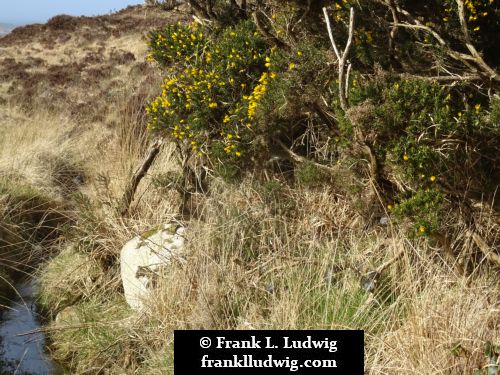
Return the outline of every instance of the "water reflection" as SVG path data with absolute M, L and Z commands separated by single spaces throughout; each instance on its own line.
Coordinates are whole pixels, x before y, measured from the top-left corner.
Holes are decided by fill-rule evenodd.
M 16 286 L 18 293 L 9 307 L 3 312 L 0 323 L 0 374 L 50 375 L 59 373 L 59 369 L 44 352 L 45 344 L 45 337 L 43 333 L 37 333 L 25 335 L 26 333 L 35 331 L 40 328 L 40 323 L 36 309 L 34 298 L 37 292 L 37 284 L 33 281 L 26 281 Z

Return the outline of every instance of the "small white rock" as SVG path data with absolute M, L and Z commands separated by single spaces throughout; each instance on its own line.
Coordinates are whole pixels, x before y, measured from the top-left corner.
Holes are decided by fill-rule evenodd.
M 137 236 L 125 244 L 122 249 L 120 258 L 121 276 L 126 300 L 130 307 L 135 310 L 141 310 L 144 306 L 144 301 L 148 297 L 151 287 L 153 275 L 163 266 L 170 264 L 171 258 L 177 254 L 183 249 L 185 240 L 184 236 L 185 232 L 185 228 L 174 224 L 165 224 L 163 228 L 155 232 L 147 232 L 142 235 Z
M 389 223 L 389 217 L 385 216 L 384 216 L 380 218 L 379 223 L 382 225 L 388 225 Z

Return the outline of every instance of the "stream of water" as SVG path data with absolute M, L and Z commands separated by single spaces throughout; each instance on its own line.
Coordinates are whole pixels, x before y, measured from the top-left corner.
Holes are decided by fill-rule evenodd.
M 0 374 L 31 375 L 50 375 L 60 373 L 60 369 L 46 354 L 44 350 L 45 346 L 45 334 L 36 331 L 41 328 L 35 299 L 38 289 L 37 283 L 32 280 L 19 283 L 16 286 L 18 293 L 9 307 L 2 313 L 0 321 Z M 38 333 L 27 334 L 34 331 Z

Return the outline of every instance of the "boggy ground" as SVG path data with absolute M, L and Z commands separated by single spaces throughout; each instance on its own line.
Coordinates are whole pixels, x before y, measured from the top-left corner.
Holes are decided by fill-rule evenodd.
M 463 374 L 485 365 L 484 343 L 500 338 L 498 271 L 484 262 L 464 273 L 443 252 L 439 245 L 426 238 L 409 238 L 403 228 L 393 226 L 384 213 L 374 215 L 362 207 L 364 189 L 345 185 L 353 178 L 347 169 L 325 187 L 310 187 L 278 178 L 265 182 L 249 174 L 241 182 L 229 184 L 218 178 L 212 179 L 210 196 L 194 195 L 191 204 L 197 213 L 188 223 L 188 242 L 183 257 L 166 271 L 144 314 L 136 316 L 127 308 L 120 285 L 118 255 L 123 244 L 133 236 L 178 216 L 180 198 L 167 182 L 179 170 L 173 147 L 167 144 L 140 187 L 128 218 L 120 216 L 117 206 L 134 168 L 141 160 L 148 143 L 144 102 L 156 93 L 161 79 L 156 69 L 145 62 L 147 31 L 162 24 L 188 20 L 186 8 L 165 12 L 137 6 L 112 15 L 93 18 L 56 17 L 44 25 L 33 25 L 18 29 L 0 41 L 0 227 L 2 253 L 23 254 L 14 261 L 24 264 L 33 259 L 29 272 L 39 275 L 42 286 L 40 302 L 47 315 L 52 357 L 66 364 L 72 373 L 137 374 L 172 374 L 172 333 L 175 328 L 252 329 L 365 329 L 366 335 L 366 372 L 370 374 Z M 403 253 L 385 269 L 373 294 L 362 288 L 362 276 Z M 474 252 L 470 242 L 463 242 L 464 231 L 456 227 L 457 254 Z M 498 229 L 492 219 L 483 230 L 490 243 L 495 243 Z

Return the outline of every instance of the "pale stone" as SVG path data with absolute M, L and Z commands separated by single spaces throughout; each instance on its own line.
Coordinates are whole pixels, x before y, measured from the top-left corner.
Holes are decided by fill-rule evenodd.
M 74 306 L 70 306 L 65 308 L 56 315 L 55 321 L 56 325 L 77 325 L 81 323 L 81 319 L 80 318 L 76 307 Z
M 126 300 L 130 307 L 135 310 L 140 310 L 144 307 L 144 303 L 147 299 L 152 286 L 154 277 L 161 267 L 170 264 L 172 257 L 179 253 L 183 248 L 185 240 L 184 238 L 185 228 L 175 224 L 165 224 L 162 229 L 149 231 L 142 234 L 134 238 L 125 244 L 121 251 L 121 276 Z

